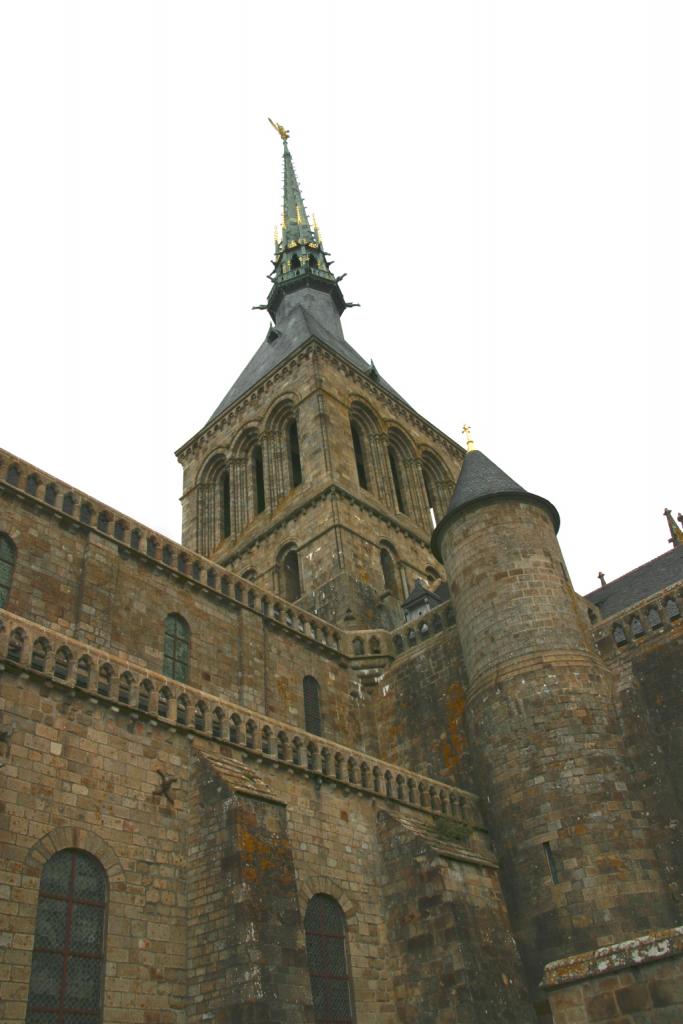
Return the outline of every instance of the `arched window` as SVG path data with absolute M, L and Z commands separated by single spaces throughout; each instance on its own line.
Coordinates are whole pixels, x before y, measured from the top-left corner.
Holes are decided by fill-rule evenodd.
M 230 477 L 229 471 L 225 470 L 222 475 L 220 483 L 221 493 L 221 524 L 223 537 L 229 537 L 231 533 L 231 500 Z
M 297 601 L 301 596 L 301 585 L 298 553 L 296 547 L 291 547 L 282 556 L 280 567 L 280 588 L 282 596 L 288 601 L 293 602 Z
M 353 1024 L 354 1019 L 351 980 L 349 967 L 344 913 L 335 899 L 323 894 L 317 894 L 309 901 L 304 918 L 307 957 L 313 1002 L 315 1024 Z
M 307 731 L 316 735 L 322 735 L 321 707 L 320 702 L 320 686 L 314 677 L 310 676 L 305 676 L 303 680 L 304 722 L 304 726 Z
M 400 512 L 405 513 L 405 506 L 401 483 L 398 460 L 396 453 L 391 446 L 388 450 L 388 455 L 392 479 L 398 508 Z
M 394 557 L 387 547 L 380 548 L 380 562 L 384 581 L 385 589 L 391 593 L 396 598 L 401 599 L 397 570 Z
M 357 473 L 359 485 L 364 489 L 369 489 L 362 441 L 360 433 L 356 425 L 352 423 L 351 428 L 352 439 Z
M 292 487 L 299 486 L 302 482 L 302 472 L 297 424 L 296 420 L 292 420 L 289 424 L 287 433 L 290 464 L 291 468 L 291 475 Z
M 262 448 L 259 444 L 253 447 L 252 456 L 252 465 L 254 485 L 255 508 L 257 513 L 265 511 L 265 485 Z
M 189 646 L 190 632 L 188 624 L 180 615 L 171 614 L 166 617 L 164 632 L 163 665 L 163 674 L 181 682 L 187 681 L 189 665 Z
M 8 599 L 12 580 L 16 557 L 16 549 L 14 544 L 10 538 L 4 534 L 0 534 L 0 607 L 5 607 Z
M 102 1004 L 105 960 L 104 955 L 107 884 L 104 869 L 92 855 L 76 849 L 64 849 L 53 855 L 44 866 L 40 884 L 26 1019 L 26 1024 L 72 1024 L 84 1022 L 99 1024 L 102 1020 Z
M 436 527 L 437 523 L 435 492 L 434 482 L 429 471 L 423 465 L 422 470 L 423 480 L 427 496 L 428 508 L 432 526 Z

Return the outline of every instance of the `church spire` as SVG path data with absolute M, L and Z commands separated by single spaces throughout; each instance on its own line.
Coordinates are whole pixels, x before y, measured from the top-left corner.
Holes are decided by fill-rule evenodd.
M 330 269 L 315 218 L 310 223 L 288 145 L 289 133 L 284 127 L 268 118 L 271 124 L 281 137 L 283 144 L 283 205 L 280 237 L 276 237 L 272 273 L 268 275 L 273 284 L 268 300 L 267 307 L 274 320 L 283 297 L 289 293 L 304 288 L 312 288 L 331 296 L 338 316 L 347 306 L 336 279 Z

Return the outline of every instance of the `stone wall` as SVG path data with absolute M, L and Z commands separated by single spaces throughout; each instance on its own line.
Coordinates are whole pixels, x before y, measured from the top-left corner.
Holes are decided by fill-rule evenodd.
M 683 928 L 648 933 L 636 939 L 549 964 L 544 974 L 544 984 L 550 995 L 554 1024 L 678 1024 L 683 1018 Z
M 380 747 L 392 761 L 417 764 L 426 774 L 465 788 L 472 788 L 471 755 L 465 729 L 465 677 L 457 630 L 451 626 L 409 649 L 385 670 L 373 698 L 373 708 Z M 435 616 L 446 617 L 443 608 L 424 621 L 433 623 Z M 426 625 L 419 619 L 413 624 L 416 632 Z

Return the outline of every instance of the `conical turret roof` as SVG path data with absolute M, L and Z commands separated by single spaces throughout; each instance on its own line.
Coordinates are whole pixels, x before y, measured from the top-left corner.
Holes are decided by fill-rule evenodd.
M 480 451 L 472 450 L 467 453 L 451 500 L 445 516 L 437 525 L 432 537 L 432 549 L 438 558 L 441 559 L 441 540 L 445 529 L 463 510 L 471 508 L 477 504 L 517 498 L 543 507 L 549 513 L 556 531 L 559 529 L 560 516 L 553 504 L 543 497 L 528 492 Z

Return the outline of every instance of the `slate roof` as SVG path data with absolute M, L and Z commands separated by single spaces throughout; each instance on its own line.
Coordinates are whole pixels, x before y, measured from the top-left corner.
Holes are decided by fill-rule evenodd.
M 333 333 L 320 322 L 309 309 L 297 304 L 286 317 L 279 319 L 277 324 L 269 330 L 266 338 L 209 419 L 209 423 L 245 394 L 261 380 L 287 359 L 298 349 L 314 338 L 327 346 L 377 383 L 391 394 L 400 399 L 405 406 L 409 404 L 376 371 L 373 364 L 368 362 L 338 333 Z
M 474 450 L 467 453 L 450 503 L 448 508 L 448 512 L 454 511 L 482 497 L 497 495 L 503 493 L 514 493 L 525 495 L 527 492 L 480 451 Z
M 584 596 L 599 608 L 604 619 L 642 601 L 663 589 L 683 580 L 683 546 L 678 546 L 624 575 Z
M 447 512 L 434 531 L 431 543 L 433 552 L 441 560 L 440 542 L 445 528 L 455 515 L 463 509 L 479 501 L 510 495 L 518 495 L 533 503 L 541 506 L 549 512 L 553 520 L 556 532 L 559 528 L 560 516 L 552 503 L 540 496 L 530 493 L 505 473 L 485 455 L 476 449 L 467 453 Z
M 271 789 L 261 777 L 242 762 L 235 759 L 228 755 L 219 755 L 203 750 L 197 752 L 200 759 L 206 763 L 217 777 L 235 793 L 265 800 L 275 803 L 283 802 L 275 797 Z

